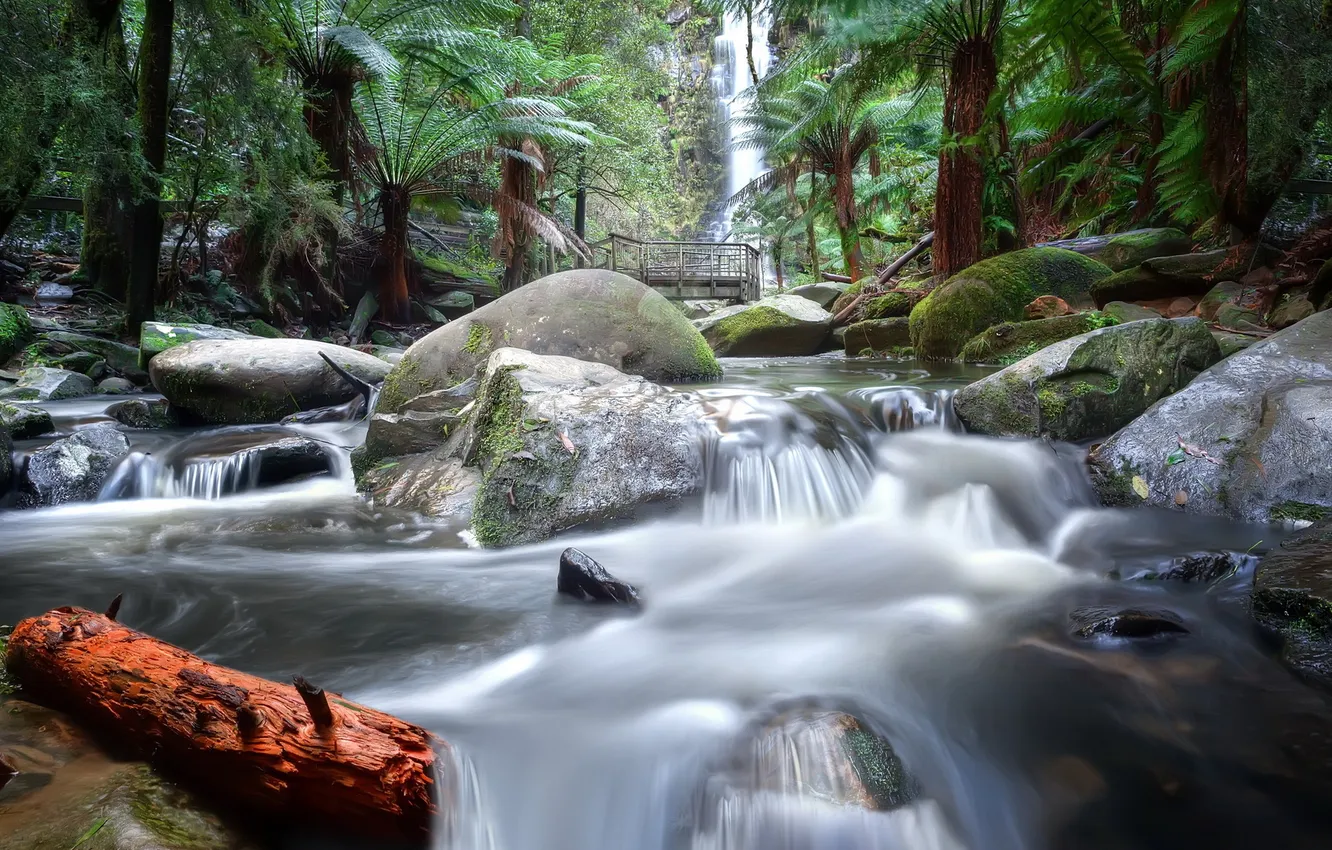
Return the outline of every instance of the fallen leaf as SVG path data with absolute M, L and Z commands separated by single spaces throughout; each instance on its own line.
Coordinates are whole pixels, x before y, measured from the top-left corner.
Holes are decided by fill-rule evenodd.
M 1216 465 L 1222 465 L 1221 461 L 1211 456 L 1204 450 L 1196 446 L 1185 443 L 1181 435 L 1177 434 L 1177 442 L 1180 450 L 1190 456 L 1205 460 Z
M 1146 500 L 1149 496 L 1149 488 L 1143 477 L 1134 475 L 1131 484 L 1133 490 L 1141 499 Z
M 1166 466 L 1172 466 L 1182 462 L 1186 459 L 1186 455 L 1182 448 L 1178 448 L 1168 455 L 1165 461 Z
M 513 489 L 512 484 L 507 491 L 507 499 L 511 507 L 516 507 L 516 500 Z
M 560 441 L 567 452 L 572 455 L 577 455 L 577 449 L 565 432 L 562 431 L 557 433 Z
M 1188 501 L 1188 494 L 1182 489 L 1175 493 L 1174 501 L 1176 505 L 1182 507 L 1186 505 Z

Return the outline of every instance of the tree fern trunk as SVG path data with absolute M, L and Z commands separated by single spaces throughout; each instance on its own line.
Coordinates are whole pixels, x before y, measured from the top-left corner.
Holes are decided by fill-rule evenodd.
M 141 323 L 153 319 L 159 271 L 162 233 L 164 224 L 159 200 L 167 150 L 168 108 L 172 58 L 172 39 L 174 24 L 174 0 L 146 0 L 143 33 L 139 54 L 139 95 L 138 110 L 142 156 L 147 167 L 141 199 L 135 206 L 131 271 L 127 295 L 128 329 L 136 337 Z
M 380 245 L 380 256 L 377 264 L 380 270 L 379 305 L 381 316 L 388 322 L 404 324 L 411 320 L 407 277 L 408 219 L 411 199 L 409 194 L 399 187 L 389 187 L 381 190 L 379 198 L 383 219 L 383 233 Z
M 936 197 L 936 237 L 933 249 L 934 269 L 937 275 L 948 276 L 980 260 L 983 232 L 983 201 L 984 175 L 978 148 L 973 140 L 983 129 L 986 106 L 997 82 L 997 71 L 993 45 L 989 40 L 975 39 L 963 44 L 952 57 L 948 78 L 944 114 L 944 144 L 940 151 Z
M 133 133 L 127 125 L 134 116 L 136 95 L 132 85 L 119 2 L 105 4 L 96 14 L 94 39 L 102 48 L 90 52 L 89 69 L 107 106 L 106 133 L 102 136 L 84 197 L 84 226 L 81 251 L 81 270 L 95 287 L 118 299 L 125 299 L 127 292 L 133 236 L 134 170 Z

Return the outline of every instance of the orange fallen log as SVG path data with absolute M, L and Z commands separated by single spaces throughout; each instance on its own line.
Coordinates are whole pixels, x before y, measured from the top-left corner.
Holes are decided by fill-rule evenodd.
M 428 731 L 392 716 L 321 691 L 298 678 L 296 688 L 222 667 L 89 610 L 66 606 L 20 623 L 9 638 L 6 666 L 32 697 L 67 712 L 167 770 L 207 796 L 245 811 L 376 838 L 419 840 L 427 835 L 438 795 L 434 786 L 435 747 L 442 745 Z

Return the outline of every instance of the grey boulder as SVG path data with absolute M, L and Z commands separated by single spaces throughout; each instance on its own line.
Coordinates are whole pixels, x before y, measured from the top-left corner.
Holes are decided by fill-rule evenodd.
M 1115 505 L 1149 504 L 1176 506 L 1185 511 L 1259 522 L 1321 516 L 1332 504 L 1332 350 L 1332 313 L 1322 312 L 1218 362 L 1181 391 L 1161 401 L 1101 445 L 1091 457 L 1093 476 L 1103 503 Z
M 789 290 L 788 294 L 798 296 L 813 301 L 825 310 L 829 310 L 837 299 L 851 288 L 851 284 L 827 282 L 802 285 Z
M 1157 401 L 1181 389 L 1220 358 L 1219 348 L 1205 325 L 1196 318 L 1170 320 L 1157 318 L 1104 328 L 1055 343 L 1006 368 L 960 390 L 954 398 L 954 410 L 969 431 L 998 436 L 1049 437 L 1060 440 L 1079 441 L 1108 435 L 1132 421 Z
M 0 391 L 0 399 L 10 399 L 20 401 L 47 401 L 81 397 L 92 394 L 94 390 L 94 383 L 88 376 L 63 369 L 50 367 L 32 367 L 23 371 L 17 384 L 13 387 Z
M 18 403 L 14 404 L 0 402 L 0 432 L 6 432 L 10 438 L 18 440 L 33 438 L 49 433 L 54 430 L 53 420 L 49 412 L 35 405 Z
M 373 384 L 384 380 L 392 367 L 370 354 L 331 344 L 305 340 L 251 338 L 243 340 L 201 340 L 174 347 L 153 358 L 149 367 L 154 387 L 165 396 L 172 406 L 212 424 L 246 424 L 275 422 L 292 413 L 345 403 L 359 392 L 322 359 L 321 352 L 360 380 Z
M 129 444 L 124 434 L 111 427 L 96 427 L 81 431 L 34 452 L 29 458 L 20 487 L 20 504 L 26 507 L 45 507 L 71 502 L 92 501 L 96 499 L 103 483 L 118 460 L 129 452 Z

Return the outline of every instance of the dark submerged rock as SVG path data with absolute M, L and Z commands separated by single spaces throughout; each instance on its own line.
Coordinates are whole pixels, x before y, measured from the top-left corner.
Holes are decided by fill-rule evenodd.
M 561 553 L 557 586 L 558 593 L 586 601 L 601 602 L 638 603 L 639 595 L 633 586 L 617 579 L 596 561 L 578 549 L 571 547 Z
M 1148 638 L 1165 637 L 1190 633 L 1182 619 L 1175 613 L 1162 609 L 1142 609 L 1132 608 L 1118 609 L 1103 607 L 1086 607 L 1073 610 L 1070 615 L 1071 634 L 1078 638 L 1089 639 L 1101 636 L 1123 638 Z
M 42 408 L 32 404 L 15 404 L 0 402 L 0 431 L 7 432 L 10 437 L 16 440 L 34 438 L 54 431 L 53 419 L 48 412 Z
M 1282 661 L 1301 674 L 1332 687 L 1332 521 L 1323 520 L 1296 534 L 1263 558 L 1256 571 L 1252 600 L 1253 615 L 1262 624 L 1275 630 L 1283 638 Z
M 132 399 L 116 403 L 107 409 L 107 414 L 127 427 L 138 429 L 161 429 L 175 427 L 181 423 L 165 399 Z

